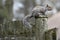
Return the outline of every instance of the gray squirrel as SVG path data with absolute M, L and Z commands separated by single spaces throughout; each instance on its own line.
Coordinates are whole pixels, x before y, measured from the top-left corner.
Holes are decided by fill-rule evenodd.
M 44 6 L 37 6 L 33 8 L 32 13 L 33 14 L 30 14 L 24 17 L 23 20 L 23 24 L 24 26 L 30 28 L 28 29 L 32 28 L 32 26 L 30 22 L 28 21 L 32 18 L 34 18 L 34 19 L 31 19 L 35 21 L 35 19 L 36 18 L 38 18 L 40 14 L 41 15 L 45 15 L 45 12 L 49 9 Z M 50 8 L 49 10 L 51 10 Z M 48 8 L 48 5 L 47 6 Z M 32 22 L 33 22 L 34 21 L 32 21 Z

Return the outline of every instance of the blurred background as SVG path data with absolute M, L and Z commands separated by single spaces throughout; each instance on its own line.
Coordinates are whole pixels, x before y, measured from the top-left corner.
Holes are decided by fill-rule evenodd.
M 31 34 L 29 30 L 23 27 L 23 25 L 21 21 L 25 16 L 32 13 L 32 10 L 35 6 L 40 5 L 45 5 L 46 3 L 51 5 L 52 7 L 56 8 L 57 12 L 59 12 L 60 10 L 60 0 L 0 0 L 0 37 L 2 37 L 10 35 L 24 36 L 29 36 L 29 34 Z M 25 33 L 25 31 L 26 31 L 26 32 Z M 34 31 L 33 32 L 34 34 Z M 25 34 L 27 35 L 24 35 Z

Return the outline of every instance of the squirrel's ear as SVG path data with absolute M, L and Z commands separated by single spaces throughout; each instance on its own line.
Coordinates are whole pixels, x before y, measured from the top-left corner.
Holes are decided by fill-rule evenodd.
M 45 7 L 48 7 L 48 3 L 47 6 Z
M 52 7 L 47 4 L 47 5 L 45 6 L 50 8 Z
M 48 3 L 46 6 L 47 7 L 49 7 Z

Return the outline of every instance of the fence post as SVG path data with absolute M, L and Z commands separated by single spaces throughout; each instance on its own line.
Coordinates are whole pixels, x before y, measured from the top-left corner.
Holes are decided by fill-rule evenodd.
M 35 29 L 36 28 L 35 30 L 36 40 L 45 40 L 44 37 L 44 33 L 47 28 L 46 22 L 48 17 L 44 15 L 40 15 L 40 17 L 35 19 L 37 20 L 35 21 L 36 23 Z

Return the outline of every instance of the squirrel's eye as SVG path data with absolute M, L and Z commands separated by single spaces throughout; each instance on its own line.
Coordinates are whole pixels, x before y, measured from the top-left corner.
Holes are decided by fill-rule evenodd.
M 46 10 L 51 11 L 52 9 L 52 7 L 48 5 L 46 6 Z
M 49 11 L 53 9 L 52 8 L 48 8 Z
M 47 7 L 47 10 L 50 11 L 52 10 L 52 7 Z

